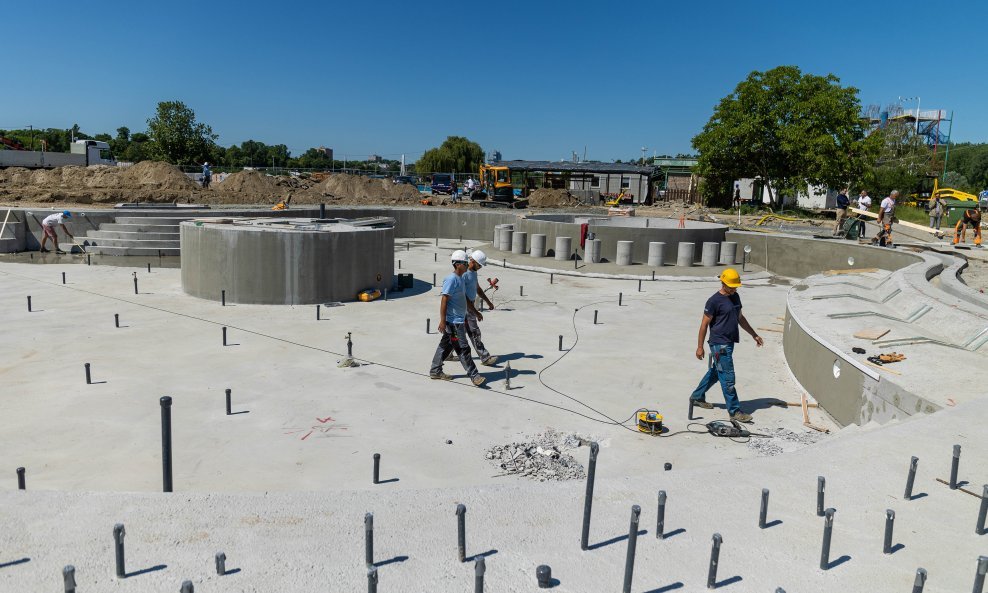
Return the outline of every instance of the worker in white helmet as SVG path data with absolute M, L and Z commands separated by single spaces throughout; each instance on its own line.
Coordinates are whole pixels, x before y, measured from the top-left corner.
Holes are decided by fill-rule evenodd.
M 475 302 L 478 296 L 488 305 L 489 309 L 494 309 L 494 305 L 484 291 L 478 291 L 478 284 L 477 271 L 487 263 L 487 256 L 483 251 L 475 250 L 469 254 L 468 266 L 462 277 L 464 283 L 467 303 L 466 330 L 468 336 L 477 352 L 482 364 L 489 366 L 496 364 L 498 357 L 490 354 L 484 346 L 478 321 L 483 321 L 483 315 L 476 309 Z
M 463 367 L 476 387 L 482 386 L 486 380 L 479 372 L 472 359 L 465 326 L 467 311 L 467 302 L 464 284 L 462 277 L 468 266 L 468 257 L 464 250 L 456 250 L 451 257 L 453 272 L 444 279 L 441 292 L 440 319 L 438 328 L 442 338 L 435 352 L 430 371 L 430 378 L 437 380 L 452 380 L 452 376 L 443 372 L 443 363 L 451 351 L 456 353 Z

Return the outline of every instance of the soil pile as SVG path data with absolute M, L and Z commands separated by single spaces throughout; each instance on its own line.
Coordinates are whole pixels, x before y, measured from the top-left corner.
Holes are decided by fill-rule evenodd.
M 126 188 L 141 189 L 153 188 L 174 191 L 190 191 L 198 189 L 198 184 L 191 179 L 175 166 L 164 162 L 148 161 L 142 161 L 126 168 L 112 167 L 88 167 L 87 170 L 106 169 L 116 170 L 123 183 L 122 187 Z
M 166 163 L 146 161 L 129 167 L 118 167 L 102 165 L 89 167 L 71 166 L 33 170 L 18 168 L 0 170 L 0 197 L 41 202 L 63 201 L 78 203 L 106 203 L 131 200 L 169 202 L 186 197 L 199 186 L 175 166 Z
M 497 445 L 487 450 L 486 458 L 494 463 L 503 475 L 518 475 L 539 481 L 581 479 L 585 477 L 584 466 L 568 452 L 578 448 L 589 440 L 573 434 L 562 434 L 550 429 L 523 442 L 517 442 L 504 445 Z
M 574 196 L 564 189 L 539 189 L 529 194 L 529 207 L 534 208 L 555 208 L 574 207 L 582 205 L 580 199 Z
M 220 183 L 213 185 L 214 189 L 225 192 L 239 192 L 266 197 L 284 194 L 286 190 L 305 190 L 309 188 L 309 184 L 304 182 L 297 178 L 288 176 L 272 176 L 255 171 L 238 171 L 229 175 Z
M 422 196 L 415 186 L 404 184 L 394 184 L 390 179 L 381 179 L 345 174 L 333 174 L 319 186 L 322 196 L 332 199 L 339 204 L 385 204 L 418 203 Z

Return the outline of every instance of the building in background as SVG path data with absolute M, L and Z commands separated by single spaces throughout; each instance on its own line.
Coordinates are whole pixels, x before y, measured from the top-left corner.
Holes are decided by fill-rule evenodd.
M 334 152 L 332 148 L 328 148 L 323 146 L 319 146 L 318 150 L 327 156 L 329 160 L 333 160 L 334 156 Z

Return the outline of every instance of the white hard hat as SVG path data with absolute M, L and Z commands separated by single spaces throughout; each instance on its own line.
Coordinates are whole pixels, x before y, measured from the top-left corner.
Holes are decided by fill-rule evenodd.
M 464 250 L 457 250 L 452 253 L 451 258 L 451 262 L 462 262 L 466 263 L 468 260 L 468 256 Z
M 482 251 L 478 250 L 473 250 L 470 256 L 477 264 L 481 266 L 485 266 L 487 262 L 487 258 L 486 254 Z

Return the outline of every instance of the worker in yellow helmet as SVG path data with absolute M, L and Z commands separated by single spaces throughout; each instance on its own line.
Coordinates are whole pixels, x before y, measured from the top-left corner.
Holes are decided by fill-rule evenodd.
M 763 346 L 763 342 L 741 312 L 742 306 L 737 290 L 741 287 L 741 279 L 736 269 L 728 268 L 723 271 L 719 277 L 721 284 L 721 289 L 707 300 L 701 321 L 695 355 L 699 360 L 703 360 L 705 353 L 703 343 L 709 333 L 710 356 L 708 362 L 708 370 L 691 396 L 693 404 L 706 409 L 713 409 L 713 404 L 706 401 L 705 393 L 718 382 L 720 382 L 728 411 L 732 420 L 748 423 L 752 422 L 752 416 L 742 411 L 735 387 L 735 374 L 733 362 L 733 354 L 734 344 L 740 341 L 739 326 L 752 336 L 758 347 Z

